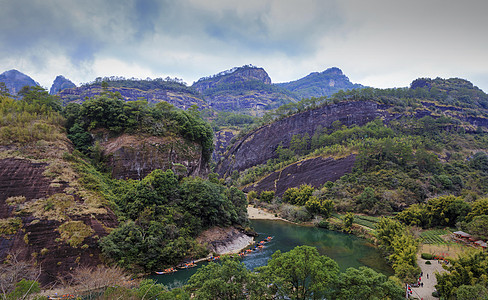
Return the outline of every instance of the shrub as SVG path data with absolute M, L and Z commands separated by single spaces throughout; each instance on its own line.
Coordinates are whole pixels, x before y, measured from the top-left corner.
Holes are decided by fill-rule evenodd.
M 422 253 L 421 256 L 422 259 L 429 260 L 433 259 L 434 257 L 432 254 L 428 253 Z

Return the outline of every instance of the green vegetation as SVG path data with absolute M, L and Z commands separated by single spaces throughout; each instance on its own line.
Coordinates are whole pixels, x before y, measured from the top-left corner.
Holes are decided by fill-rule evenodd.
M 194 239 L 201 231 L 213 226 L 228 226 L 233 225 L 248 226 L 246 213 L 247 201 L 243 193 L 235 188 L 230 188 L 198 178 L 185 178 L 180 181 L 172 171 L 155 170 L 141 181 L 117 181 L 117 187 L 114 191 L 114 200 L 121 224 L 101 241 L 102 252 L 122 267 L 133 270 L 154 271 L 177 264 L 185 258 L 200 257 L 206 254 L 206 249 L 196 243 Z
M 435 230 L 430 230 L 424 231 L 420 233 L 420 237 L 422 241 L 422 243 L 427 244 L 448 244 L 451 243 L 447 241 L 443 238 L 441 236 L 450 234 L 451 232 L 447 230 L 439 229 Z
M 118 88 L 122 87 L 127 88 L 132 88 L 141 90 L 146 91 L 158 89 L 166 90 L 176 92 L 180 92 L 189 93 L 193 95 L 198 97 L 199 93 L 192 88 L 187 86 L 181 79 L 175 78 L 166 77 L 165 79 L 160 78 L 152 79 L 140 79 L 132 78 L 128 79 L 120 76 L 113 76 L 109 77 L 100 77 L 96 78 L 94 82 L 87 83 L 81 86 L 90 87 L 103 87 L 101 88 L 114 87 Z
M 161 102 L 151 107 L 145 100 L 126 102 L 113 93 L 105 92 L 100 95 L 85 101 L 81 104 L 71 103 L 65 107 L 64 114 L 67 120 L 68 137 L 72 140 L 77 149 L 84 153 L 91 153 L 94 147 L 89 132 L 100 128 L 107 129 L 114 135 L 124 133 L 163 136 L 179 135 L 191 141 L 199 143 L 202 147 L 202 154 L 208 160 L 213 150 L 213 133 L 210 127 L 200 116 L 196 106 L 186 111 L 180 110 L 165 102 Z
M 377 224 L 375 234 L 379 244 L 379 247 L 389 254 L 389 258 L 392 263 L 392 266 L 395 272 L 395 276 L 404 282 L 409 283 L 415 282 L 417 277 L 420 273 L 420 269 L 417 264 L 416 258 L 419 242 L 401 223 L 396 220 L 388 218 L 381 218 Z
M 275 252 L 266 266 L 258 268 L 256 273 L 247 270 L 243 264 L 235 260 L 225 259 L 220 263 L 212 263 L 198 270 L 196 274 L 191 277 L 186 288 L 197 299 L 274 299 L 278 298 L 291 299 L 402 299 L 403 289 L 392 280 L 381 274 L 377 274 L 374 270 L 364 267 L 358 269 L 350 268 L 343 273 L 339 273 L 338 265 L 328 257 L 319 255 L 316 248 L 308 246 L 299 246 L 287 253 Z
M 61 239 L 68 243 L 72 247 L 77 248 L 84 240 L 84 239 L 92 235 L 94 231 L 90 226 L 86 225 L 81 221 L 69 221 L 60 225 L 57 230 L 60 233 Z
M 488 294 L 486 278 L 488 277 L 488 253 L 480 251 L 475 251 L 460 256 L 456 259 L 452 260 L 450 264 L 446 268 L 448 272 L 436 275 L 438 284 L 435 286 L 443 299 L 484 299 Z
M 20 218 L 12 217 L 13 218 L 0 219 L 0 237 L 4 238 L 8 238 L 8 236 L 17 233 L 22 227 L 22 221 Z

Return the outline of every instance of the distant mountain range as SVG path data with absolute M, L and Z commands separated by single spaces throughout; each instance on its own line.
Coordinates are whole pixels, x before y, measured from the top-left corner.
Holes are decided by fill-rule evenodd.
M 60 75 L 56 77 L 50 90 L 50 94 L 60 96 L 64 103 L 75 101 L 79 103 L 102 92 L 101 83 L 105 80 L 108 84 L 108 91 L 117 92 L 127 101 L 133 101 L 143 98 L 152 103 L 164 101 L 185 109 L 192 105 L 196 105 L 201 108 L 210 108 L 220 111 L 231 111 L 259 115 L 267 110 L 276 108 L 283 104 L 299 101 L 304 98 L 329 96 L 340 90 L 346 90 L 364 87 L 359 84 L 352 84 L 339 68 L 331 68 L 321 73 L 315 72 L 301 79 L 285 83 L 273 84 L 270 77 L 264 69 L 250 65 L 246 65 L 221 72 L 212 76 L 201 78 L 191 86 L 187 86 L 181 81 L 170 79 L 139 80 L 127 79 L 119 77 L 97 78 L 94 82 L 78 87 L 68 79 Z M 40 85 L 28 76 L 16 70 L 11 70 L 0 74 L 0 81 L 4 81 L 10 92 L 15 95 L 25 85 Z

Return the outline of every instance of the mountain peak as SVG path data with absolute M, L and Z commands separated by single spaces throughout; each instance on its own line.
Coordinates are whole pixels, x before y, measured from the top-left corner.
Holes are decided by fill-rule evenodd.
M 12 95 L 16 95 L 24 86 L 38 86 L 39 84 L 27 75 L 17 70 L 14 69 L 3 72 L 0 76 L 0 82 L 4 82 L 9 91 Z
M 246 65 L 241 67 L 236 67 L 229 70 L 223 71 L 219 73 L 212 76 L 200 78 L 198 81 L 193 84 L 193 86 L 197 91 L 201 92 L 219 85 L 234 84 L 238 82 L 259 81 L 267 85 L 271 84 L 271 79 L 268 74 L 263 68 L 250 65 Z
M 61 75 L 58 75 L 53 82 L 52 87 L 51 85 L 50 93 L 51 95 L 55 95 L 56 94 L 62 90 L 69 88 L 73 88 L 77 86 L 73 83 L 73 82 Z
M 277 85 L 297 94 L 302 98 L 329 96 L 341 90 L 348 90 L 357 88 L 361 88 L 365 87 L 359 84 L 354 84 L 350 82 L 348 77 L 343 74 L 342 70 L 336 67 L 331 67 L 322 72 L 314 72 L 298 80 L 284 83 L 279 83 Z

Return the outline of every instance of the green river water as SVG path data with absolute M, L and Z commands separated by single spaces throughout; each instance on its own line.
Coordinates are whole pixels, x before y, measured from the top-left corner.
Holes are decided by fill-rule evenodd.
M 366 266 L 389 276 L 393 274 L 393 270 L 388 266 L 378 250 L 365 240 L 352 235 L 336 232 L 314 227 L 302 226 L 282 221 L 260 220 L 252 220 L 251 225 L 260 235 L 254 240 L 258 242 L 264 239 L 268 236 L 274 237 L 270 242 L 265 244 L 265 248 L 254 252 L 241 259 L 247 268 L 252 270 L 257 267 L 265 265 L 275 251 L 279 250 L 286 252 L 300 245 L 307 245 L 316 247 L 321 254 L 328 256 L 337 262 L 341 270 L 344 271 L 350 267 L 357 268 L 361 266 Z M 198 267 L 186 270 L 179 270 L 173 274 L 155 275 L 150 277 L 154 279 L 170 288 L 181 286 L 186 283 L 190 276 L 194 274 L 198 268 L 208 263 L 199 263 Z

